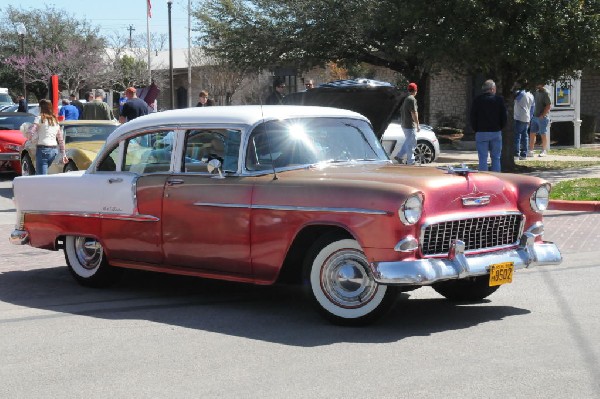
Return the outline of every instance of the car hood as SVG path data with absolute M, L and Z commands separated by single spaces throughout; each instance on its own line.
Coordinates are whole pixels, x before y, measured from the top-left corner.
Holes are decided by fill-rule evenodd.
M 23 136 L 20 130 L 0 130 L 0 140 L 7 142 L 16 144 L 21 145 L 25 142 L 26 139 Z
M 545 181 L 540 178 L 522 175 L 473 171 L 469 173 L 451 173 L 446 169 L 440 168 L 373 163 L 362 164 L 317 167 L 286 172 L 278 173 L 279 182 L 292 187 L 302 187 L 306 190 L 311 190 L 317 186 L 321 187 L 315 195 L 319 198 L 332 198 L 332 201 L 353 201 L 358 198 L 367 202 L 377 197 L 368 195 L 367 192 L 389 193 L 391 198 L 399 199 L 411 194 L 419 192 L 423 194 L 425 199 L 425 209 L 432 215 L 449 215 L 467 211 L 474 212 L 495 212 L 516 211 L 529 208 L 529 196 Z M 489 203 L 478 206 L 465 207 L 463 199 L 489 197 Z
M 381 138 L 406 94 L 389 83 L 366 79 L 336 81 L 323 84 L 307 91 L 292 93 L 284 97 L 283 104 L 323 106 L 345 109 L 360 113 L 370 120 L 377 138 Z

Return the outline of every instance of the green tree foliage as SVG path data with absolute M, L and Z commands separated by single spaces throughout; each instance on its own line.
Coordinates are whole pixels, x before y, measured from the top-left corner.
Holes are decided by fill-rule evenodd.
M 119 77 L 112 85 L 113 88 L 117 90 L 122 91 L 131 86 L 139 85 L 141 82 L 141 77 L 147 76 L 148 64 L 144 61 L 142 61 L 132 56 L 126 54 L 114 61 L 114 71 L 118 71 L 118 74 L 113 74 Z
M 600 3 L 596 0 L 446 0 L 431 2 L 399 0 L 204 0 L 194 12 L 200 23 L 195 27 L 199 34 L 198 42 L 208 54 L 240 65 L 261 68 L 284 64 L 307 69 L 333 60 L 353 64 L 364 62 L 398 71 L 411 80 L 418 80 L 421 76 L 441 67 L 483 72 L 511 82 L 520 77 L 546 81 L 570 74 L 598 60 L 600 43 Z
M 509 101 L 513 84 L 517 79 L 527 79 L 531 82 L 547 82 L 565 76 L 575 76 L 585 67 L 600 67 L 600 0 L 442 0 L 436 1 L 380 0 L 204 0 L 194 12 L 198 19 L 199 43 L 207 53 L 230 62 L 257 68 L 291 65 L 304 69 L 334 61 L 348 65 L 367 63 L 392 69 L 424 88 L 428 75 L 442 68 L 494 78 L 502 95 Z M 511 157 L 504 166 L 510 169 L 515 165 Z M 505 148 L 512 151 L 512 139 Z

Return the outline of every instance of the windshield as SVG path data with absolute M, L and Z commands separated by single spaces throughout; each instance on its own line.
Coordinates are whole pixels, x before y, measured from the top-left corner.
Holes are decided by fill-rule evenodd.
M 249 139 L 246 157 L 246 169 L 251 171 L 260 170 L 266 170 L 276 167 L 284 167 L 327 162 L 385 161 L 389 159 L 373 132 L 371 126 L 363 120 L 340 118 L 301 118 L 282 121 L 270 121 L 257 126 L 253 131 Z
M 112 132 L 116 129 L 117 125 L 99 125 L 65 126 L 63 128 L 65 135 L 65 142 L 68 143 L 90 141 L 105 141 Z

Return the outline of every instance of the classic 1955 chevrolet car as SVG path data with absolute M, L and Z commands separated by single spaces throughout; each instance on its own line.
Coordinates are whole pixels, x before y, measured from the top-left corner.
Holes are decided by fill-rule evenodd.
M 512 279 L 514 269 L 561 263 L 561 255 L 555 244 L 543 240 L 542 214 L 548 204 L 550 185 L 539 178 L 509 174 L 481 173 L 464 168 L 440 168 L 394 165 L 385 153 L 368 119 L 358 113 L 334 108 L 306 106 L 233 106 L 174 110 L 141 117 L 116 128 L 88 170 L 55 175 L 20 177 L 14 179 L 14 195 L 18 219 L 10 241 L 50 250 L 63 249 L 70 272 L 82 285 L 103 286 L 114 282 L 123 267 L 259 284 L 272 284 L 282 280 L 304 284 L 309 297 L 330 321 L 342 324 L 364 324 L 374 320 L 393 305 L 396 293 L 428 285 L 447 298 L 455 300 L 481 300 Z

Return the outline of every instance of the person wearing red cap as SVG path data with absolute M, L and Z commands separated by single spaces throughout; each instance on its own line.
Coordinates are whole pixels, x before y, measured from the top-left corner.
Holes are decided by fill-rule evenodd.
M 148 107 L 145 101 L 137 97 L 137 92 L 134 87 L 130 87 L 126 89 L 125 94 L 127 100 L 123 106 L 121 114 L 119 117 L 119 122 L 124 123 L 132 120 L 140 116 L 147 115 L 148 113 Z
M 406 155 L 406 164 L 413 165 L 415 162 L 414 152 L 417 144 L 416 133 L 420 131 L 417 102 L 415 97 L 418 90 L 416 83 L 410 83 L 408 86 L 409 95 L 405 99 L 400 109 L 401 125 L 405 136 L 405 140 L 400 150 L 395 158 L 400 163 L 404 163 L 403 159 Z

